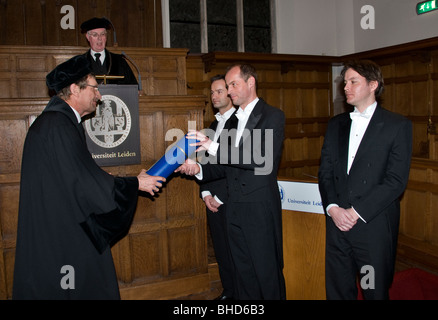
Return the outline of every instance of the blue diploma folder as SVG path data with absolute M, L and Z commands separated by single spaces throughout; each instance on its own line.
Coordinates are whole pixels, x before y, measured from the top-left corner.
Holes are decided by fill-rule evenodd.
M 198 141 L 195 139 L 187 139 L 186 135 L 170 147 L 170 148 L 146 173 L 153 176 L 159 176 L 163 177 L 167 179 L 169 175 L 173 173 L 176 169 L 184 163 L 186 159 L 194 153 L 198 147 L 196 146 L 191 146 L 189 145 Z

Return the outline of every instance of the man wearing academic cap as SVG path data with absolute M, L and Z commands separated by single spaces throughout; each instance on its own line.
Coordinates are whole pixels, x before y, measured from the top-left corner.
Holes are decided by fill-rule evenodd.
M 143 169 L 137 177 L 115 177 L 101 169 L 95 162 L 87 148 L 81 118 L 95 111 L 101 97 L 95 77 L 91 73 L 90 65 L 84 55 L 78 55 L 59 65 L 47 75 L 46 80 L 48 87 L 57 93 L 30 127 L 25 140 L 22 161 L 17 238 L 13 290 L 13 299 L 120 299 L 117 279 L 111 252 L 111 246 L 128 232 L 137 205 L 138 189 L 152 194 L 158 191 L 164 178 L 147 175 Z
M 108 19 L 95 17 L 86 21 L 81 24 L 81 32 L 85 34 L 87 41 L 89 42 L 90 48 L 85 54 L 85 56 L 91 64 L 92 71 L 96 75 L 124 76 L 124 79 L 107 79 L 106 84 L 138 84 L 137 80 L 128 64 L 122 55 L 113 53 L 106 49 L 107 36 L 107 32 L 111 27 L 111 23 Z M 99 84 L 104 80 L 98 80 Z

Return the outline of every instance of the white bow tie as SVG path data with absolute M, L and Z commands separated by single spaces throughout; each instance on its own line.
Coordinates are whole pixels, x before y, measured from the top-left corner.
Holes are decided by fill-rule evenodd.
M 351 112 L 350 114 L 350 118 L 353 120 L 358 118 L 361 117 L 362 117 L 366 119 L 370 119 L 371 115 L 371 114 L 362 113 L 358 112 Z

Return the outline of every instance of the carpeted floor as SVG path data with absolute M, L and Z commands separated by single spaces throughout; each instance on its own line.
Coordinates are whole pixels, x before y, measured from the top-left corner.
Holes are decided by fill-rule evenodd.
M 390 300 L 438 300 L 438 276 L 417 268 L 409 268 L 395 273 L 393 283 L 389 293 L 390 295 Z M 358 299 L 364 299 L 360 291 Z

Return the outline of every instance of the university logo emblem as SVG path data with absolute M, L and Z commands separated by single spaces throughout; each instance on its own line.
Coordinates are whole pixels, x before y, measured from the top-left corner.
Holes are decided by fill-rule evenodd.
M 280 196 L 281 198 L 281 202 L 283 203 L 285 199 L 285 192 L 283 187 L 278 183 Z
M 102 95 L 102 103 L 97 107 L 95 116 L 85 123 L 86 130 L 92 142 L 103 148 L 113 148 L 120 145 L 126 140 L 130 133 L 132 124 L 130 111 L 125 103 L 119 98 L 113 95 Z

